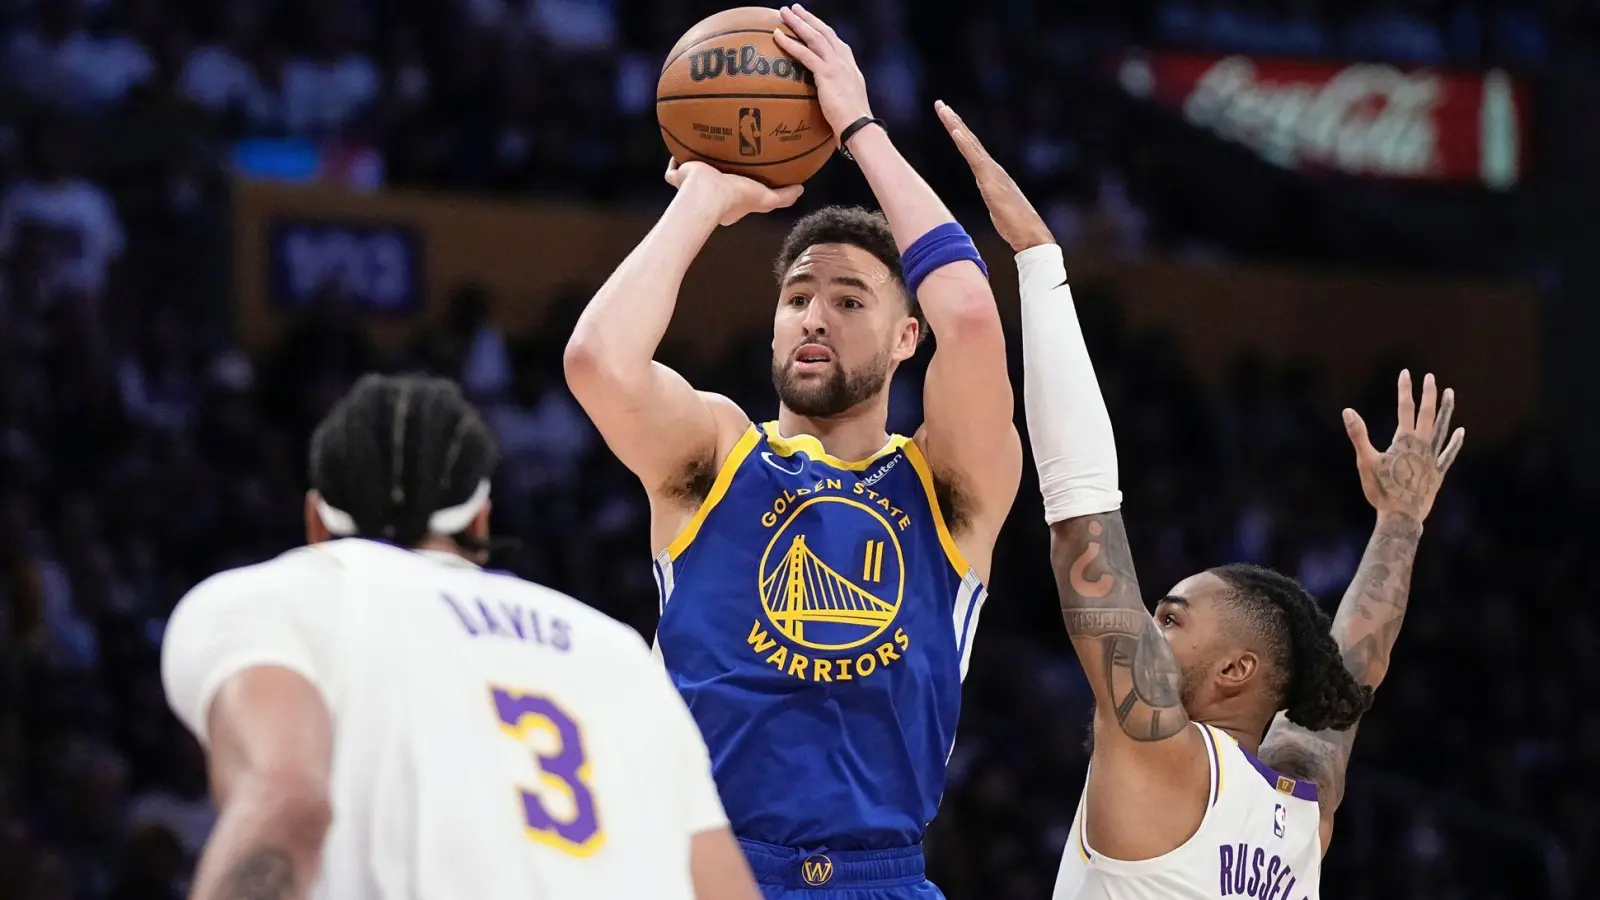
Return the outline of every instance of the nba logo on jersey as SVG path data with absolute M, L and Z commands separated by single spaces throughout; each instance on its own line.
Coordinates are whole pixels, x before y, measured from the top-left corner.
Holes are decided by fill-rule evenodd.
M 1273 831 L 1276 837 L 1282 838 L 1285 834 L 1286 828 L 1286 808 L 1281 804 L 1276 804 L 1273 816 Z

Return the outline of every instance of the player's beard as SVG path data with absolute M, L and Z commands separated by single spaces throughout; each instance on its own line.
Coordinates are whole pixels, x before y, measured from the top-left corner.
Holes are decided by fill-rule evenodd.
M 878 395 L 887 383 L 891 357 L 887 350 L 875 356 L 868 364 L 853 372 L 846 372 L 842 362 L 835 356 L 829 374 L 820 378 L 801 378 L 793 372 L 794 360 L 792 356 L 781 361 L 774 357 L 771 371 L 772 381 L 783 405 L 796 414 L 810 418 L 827 418 L 840 415 L 857 405 Z

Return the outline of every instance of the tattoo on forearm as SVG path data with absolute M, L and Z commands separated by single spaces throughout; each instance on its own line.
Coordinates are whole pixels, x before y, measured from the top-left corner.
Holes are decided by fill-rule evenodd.
M 273 847 L 263 847 L 248 854 L 237 863 L 224 879 L 216 900 L 282 900 L 291 896 L 296 882 L 293 861 L 286 851 Z
M 1386 674 L 1391 654 L 1401 628 L 1409 599 L 1409 590 L 1416 553 L 1422 530 L 1421 523 L 1404 516 L 1385 517 L 1370 539 L 1357 572 L 1335 615 L 1333 633 L 1341 648 L 1346 667 L 1361 683 L 1377 686 Z
M 1355 576 L 1334 617 L 1333 634 L 1340 647 L 1345 668 L 1361 683 L 1375 687 L 1383 681 L 1405 616 L 1413 567 L 1423 526 L 1416 520 L 1405 516 L 1386 516 L 1372 535 Z M 1263 744 L 1261 757 L 1280 771 L 1317 782 L 1324 816 L 1329 815 L 1338 807 L 1345 792 L 1346 774 L 1358 728 L 1314 732 L 1290 722 L 1280 714 Z
M 1109 704 L 1124 734 L 1137 741 L 1159 741 L 1180 732 L 1189 722 L 1181 706 L 1181 673 L 1172 652 L 1141 599 L 1120 512 L 1068 520 L 1053 527 L 1053 559 L 1064 622 L 1094 687 L 1098 702 Z

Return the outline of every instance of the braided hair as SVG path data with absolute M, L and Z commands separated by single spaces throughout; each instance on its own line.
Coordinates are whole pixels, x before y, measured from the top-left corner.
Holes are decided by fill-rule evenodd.
M 498 448 L 491 432 L 454 383 L 446 379 L 416 376 L 365 375 L 319 424 L 310 442 L 310 483 L 329 505 L 348 514 L 356 524 L 356 534 L 414 548 L 428 536 L 430 516 L 439 510 L 465 503 L 492 473 L 498 461 Z
M 1253 631 L 1269 657 L 1268 683 L 1276 694 L 1275 710 L 1285 710 L 1290 721 L 1311 730 L 1345 730 L 1353 726 L 1373 703 L 1373 688 L 1362 684 L 1345 668 L 1338 645 L 1331 634 L 1331 621 L 1315 596 L 1290 577 L 1259 566 L 1239 563 L 1210 569 L 1232 589 L 1228 602 L 1243 614 L 1246 627 Z

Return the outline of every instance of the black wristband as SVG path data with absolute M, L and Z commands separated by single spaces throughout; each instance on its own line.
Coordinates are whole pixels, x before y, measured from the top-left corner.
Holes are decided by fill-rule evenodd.
M 874 124 L 887 130 L 885 123 L 882 119 L 870 116 L 863 116 L 846 127 L 840 135 L 840 142 L 839 146 L 841 154 L 847 159 L 854 161 L 854 157 L 850 153 L 847 147 L 847 142 L 863 129 Z

